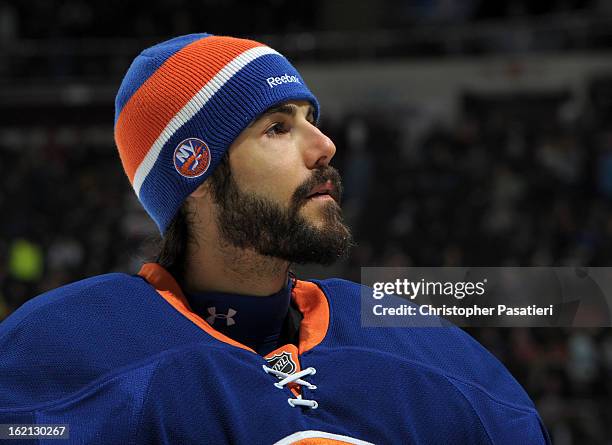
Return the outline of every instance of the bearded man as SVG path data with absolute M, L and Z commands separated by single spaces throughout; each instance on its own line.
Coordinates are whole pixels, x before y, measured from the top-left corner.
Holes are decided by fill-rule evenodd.
M 292 263 L 330 263 L 346 255 L 353 241 L 343 220 L 340 205 L 342 190 L 339 174 L 330 164 L 337 147 L 319 128 L 320 105 L 295 68 L 279 52 L 252 40 L 197 34 L 172 39 L 143 51 L 129 68 L 116 98 L 115 137 L 122 165 L 137 196 L 164 238 L 156 262 L 145 264 L 137 275 L 115 273 L 94 277 L 50 291 L 29 301 L 0 325 L 0 424 L 18 426 L 65 426 L 70 443 L 205 444 L 518 444 L 550 443 L 533 403 L 504 367 L 468 335 L 456 328 L 365 328 L 360 323 L 360 294 L 372 291 L 345 280 L 303 281 L 290 272 Z

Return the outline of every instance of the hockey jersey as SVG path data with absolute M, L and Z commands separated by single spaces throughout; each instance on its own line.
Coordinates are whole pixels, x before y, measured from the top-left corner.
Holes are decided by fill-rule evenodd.
M 68 424 L 69 443 L 88 444 L 548 444 L 550 440 L 530 399 L 501 363 L 459 328 L 367 328 L 360 323 L 360 285 L 343 280 L 297 281 L 292 293 L 293 302 L 302 314 L 298 345 L 284 345 L 264 357 L 218 331 L 192 311 L 174 278 L 158 264 L 145 264 L 138 275 L 114 273 L 90 278 L 50 291 L 27 302 L 0 324 L 0 424 Z M 21 443 L 48 443 L 44 438 Z

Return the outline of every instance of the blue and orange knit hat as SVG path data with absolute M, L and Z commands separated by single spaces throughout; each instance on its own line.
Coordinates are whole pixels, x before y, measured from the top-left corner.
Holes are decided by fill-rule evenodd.
M 297 71 L 283 55 L 256 41 L 205 34 L 193 34 L 175 38 L 146 49 L 134 60 L 120 86 L 115 103 L 115 140 L 124 169 L 140 201 L 163 234 L 185 199 L 210 175 L 238 135 L 257 117 L 271 107 L 290 100 L 308 100 L 315 106 L 315 120 L 319 115 L 319 104 Z

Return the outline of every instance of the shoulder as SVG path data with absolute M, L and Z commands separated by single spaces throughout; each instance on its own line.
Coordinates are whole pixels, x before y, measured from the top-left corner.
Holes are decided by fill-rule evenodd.
M 0 324 L 0 350 L 4 351 L 0 358 L 0 406 L 27 405 L 55 399 L 77 391 L 96 379 L 171 348 L 202 340 L 201 331 L 173 308 L 141 277 L 118 273 L 112 273 L 82 280 L 53 290 L 36 297 L 26 303 Z M 32 382 L 39 382 L 39 389 L 33 390 Z
M 0 336 L 15 328 L 28 319 L 51 316 L 56 312 L 56 308 L 71 309 L 75 310 L 78 306 L 74 305 L 69 308 L 63 308 L 65 304 L 74 303 L 85 304 L 89 301 L 112 298 L 119 291 L 137 285 L 139 280 L 135 277 L 121 273 L 113 273 L 92 277 L 62 286 L 44 293 L 32 298 L 25 303 L 0 324 Z
M 366 348 L 373 352 L 393 356 L 402 361 L 429 373 L 434 373 L 450 381 L 458 388 L 469 388 L 478 393 L 502 402 L 532 408 L 533 404 L 523 389 L 500 361 L 463 330 L 445 321 L 441 321 L 439 327 L 419 327 L 417 322 L 415 327 L 398 327 L 386 326 L 382 323 L 375 325 L 367 323 L 365 311 L 372 307 L 367 305 L 372 299 L 372 289 L 354 282 L 338 279 L 315 281 L 327 296 L 330 306 L 332 328 L 331 343 L 336 342 L 335 346 L 350 346 Z M 396 304 L 410 304 L 407 300 L 394 296 L 387 296 Z
M 23 324 L 34 323 L 47 324 L 56 318 L 63 318 L 69 327 L 76 320 L 72 317 L 87 315 L 88 309 L 95 307 L 97 312 L 110 306 L 115 305 L 125 304 L 148 291 L 146 283 L 138 277 L 120 273 L 111 273 L 87 278 L 46 292 L 27 301 L 0 324 L 0 339 L 11 332 L 17 330 Z
M 366 315 L 373 305 L 373 290 L 360 284 L 338 279 L 316 281 L 326 296 L 330 307 L 330 324 L 325 342 L 331 350 L 357 357 L 362 369 L 375 369 L 378 376 L 388 375 L 390 380 L 410 382 L 420 381 L 424 383 L 422 387 L 431 386 L 439 399 L 450 405 L 452 401 L 467 402 L 472 412 L 469 417 L 483 426 L 490 443 L 518 443 L 529 437 L 529 443 L 548 443 L 547 435 L 535 407 L 527 394 L 500 361 L 463 330 L 439 319 L 437 323 L 417 321 L 410 327 L 393 327 L 393 322 L 372 324 Z M 391 306 L 411 303 L 394 295 L 385 295 L 385 304 Z M 409 394 L 404 398 L 412 400 Z

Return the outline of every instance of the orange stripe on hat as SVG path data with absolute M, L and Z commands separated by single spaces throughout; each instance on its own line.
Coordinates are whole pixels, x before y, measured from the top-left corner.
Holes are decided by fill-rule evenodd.
M 227 64 L 242 53 L 252 48 L 265 45 L 254 41 L 216 36 L 209 36 L 201 39 L 187 45 L 167 59 L 142 85 L 132 96 L 123 108 L 117 122 L 115 129 L 115 139 L 119 147 L 129 147 L 129 149 L 119 150 L 121 161 L 131 183 L 133 183 L 135 172 L 156 140 L 172 118 L 188 103 L 190 99 Z

